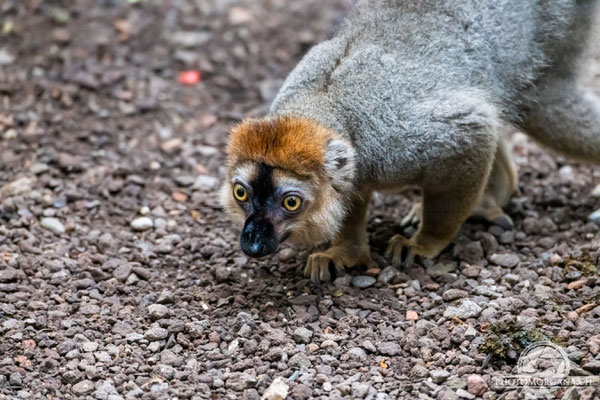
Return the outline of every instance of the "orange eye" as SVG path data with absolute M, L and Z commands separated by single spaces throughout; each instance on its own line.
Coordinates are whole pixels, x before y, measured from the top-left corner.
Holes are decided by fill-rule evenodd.
M 294 195 L 289 195 L 284 198 L 283 203 L 284 208 L 289 211 L 294 211 L 298 210 L 302 203 L 302 199 L 298 196 Z
M 248 199 L 248 194 L 246 188 L 242 185 L 238 183 L 239 184 L 235 184 L 233 190 L 233 194 L 237 201 L 244 202 Z

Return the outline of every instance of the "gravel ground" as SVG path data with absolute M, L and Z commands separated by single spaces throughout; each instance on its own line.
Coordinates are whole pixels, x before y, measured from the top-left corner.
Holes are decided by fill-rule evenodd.
M 600 395 L 594 388 L 493 390 L 490 378 L 514 373 L 517 355 L 531 342 L 548 339 L 563 346 L 571 362 L 571 375 L 600 375 L 600 288 L 597 268 L 600 255 L 599 226 L 587 218 L 600 207 L 600 193 L 592 194 L 600 168 L 577 164 L 543 151 L 519 133 L 512 138 L 521 177 L 520 189 L 509 209 L 516 225 L 513 231 L 476 222 L 467 223 L 455 241 L 439 258 L 406 271 L 396 271 L 379 255 L 416 195 L 376 197 L 370 212 L 369 235 L 379 269 L 355 271 L 319 287 L 301 277 L 307 250 L 286 248 L 264 261 L 249 260 L 239 250 L 236 234 L 220 209 L 215 191 L 223 172 L 223 148 L 229 128 L 244 116 L 263 114 L 282 79 L 309 47 L 331 34 L 351 0 L 316 1 L 264 0 L 72 1 L 0 0 L 0 398 L 90 399 L 259 399 L 269 387 L 268 399 L 287 393 L 287 399 L 332 398 L 510 399 L 525 398 L 593 399 Z M 178 82 L 179 71 L 200 70 L 201 83 L 186 85 Z

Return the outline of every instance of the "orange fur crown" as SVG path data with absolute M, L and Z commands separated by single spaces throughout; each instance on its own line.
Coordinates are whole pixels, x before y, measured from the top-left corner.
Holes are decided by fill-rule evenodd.
M 289 116 L 279 116 L 260 119 L 253 119 L 245 120 L 232 130 L 227 148 L 230 168 L 245 161 L 262 162 L 272 166 L 292 171 L 298 174 L 310 176 L 321 170 L 323 166 L 328 139 L 332 137 L 335 133 L 316 122 L 306 118 Z

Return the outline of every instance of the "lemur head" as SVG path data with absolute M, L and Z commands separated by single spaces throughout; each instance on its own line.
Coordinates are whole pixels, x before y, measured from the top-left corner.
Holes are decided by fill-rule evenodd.
M 240 240 L 242 251 L 250 257 L 261 257 L 275 252 L 281 242 L 287 239 L 294 242 L 314 245 L 332 240 L 338 231 L 345 216 L 349 194 L 353 189 L 353 181 L 355 170 L 355 153 L 352 145 L 339 134 L 309 119 L 287 116 L 246 120 L 232 130 L 227 148 L 228 158 L 228 177 L 221 191 L 221 201 L 230 216 L 242 229 Z

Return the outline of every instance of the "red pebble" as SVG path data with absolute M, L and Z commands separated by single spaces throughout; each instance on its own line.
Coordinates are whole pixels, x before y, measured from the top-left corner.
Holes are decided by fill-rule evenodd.
M 190 85 L 194 85 L 200 82 L 201 78 L 200 72 L 194 70 L 191 70 L 187 71 L 183 71 L 179 73 L 178 77 L 178 81 L 183 84 Z

